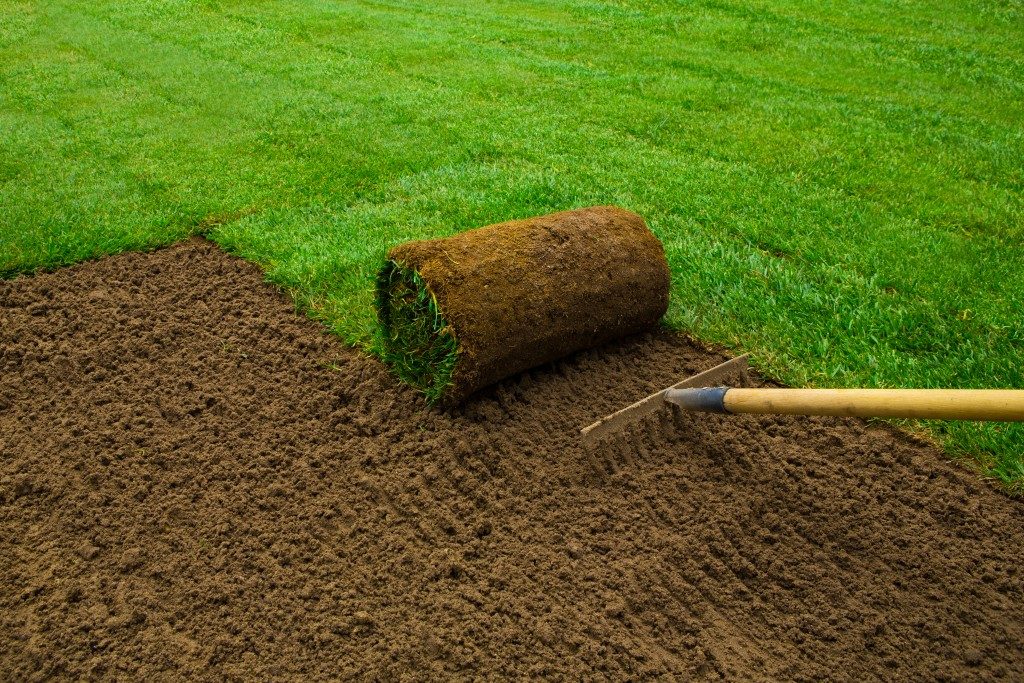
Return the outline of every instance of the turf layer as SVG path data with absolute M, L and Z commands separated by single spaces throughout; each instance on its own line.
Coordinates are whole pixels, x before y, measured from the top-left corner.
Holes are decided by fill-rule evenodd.
M 1024 387 L 1024 170 L 1024 8 L 1013 2 L 756 1 L 670 2 L 415 0 L 399 2 L 112 2 L 0 0 L 0 271 L 9 274 L 170 242 L 197 231 L 253 261 L 349 342 L 364 343 L 372 337 L 374 277 L 386 248 L 396 243 L 573 207 L 612 203 L 640 212 L 664 243 L 674 278 L 668 323 L 707 340 L 751 351 L 761 369 L 790 384 L 819 386 Z M 1024 481 L 1020 426 L 952 424 L 930 426 L 951 451 L 968 453 L 1003 481 Z

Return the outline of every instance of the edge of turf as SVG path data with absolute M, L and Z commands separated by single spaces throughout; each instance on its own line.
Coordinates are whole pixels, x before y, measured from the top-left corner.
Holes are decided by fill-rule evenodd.
M 268 263 L 248 256 L 215 239 L 211 231 L 191 232 L 179 238 L 153 244 L 98 253 L 68 262 L 44 264 L 33 268 L 15 267 L 0 274 L 0 280 L 22 276 L 31 277 L 64 268 L 129 252 L 149 252 L 169 247 L 193 237 L 205 239 L 227 253 L 260 266 L 268 282 L 277 287 L 292 299 L 297 312 L 323 324 L 349 347 L 359 348 L 383 360 L 398 377 L 420 391 L 430 405 L 436 405 L 452 383 L 452 375 L 460 351 L 457 339 L 433 293 L 417 271 L 387 258 L 377 272 L 376 284 L 377 325 L 362 338 L 344 334 L 334 325 L 335 321 L 301 290 L 270 275 Z M 441 369 L 436 380 L 430 382 L 431 371 L 420 363 L 413 363 L 411 368 L 392 362 L 396 358 L 401 359 L 400 351 L 388 343 L 390 336 L 380 314 L 388 307 L 383 298 L 389 281 L 399 273 L 407 273 L 410 280 L 424 291 L 433 332 L 439 337 L 443 336 L 450 345 L 441 358 Z M 909 421 L 870 418 L 875 421 L 931 444 L 943 452 L 947 458 L 970 470 L 981 480 L 992 483 L 1010 498 L 1024 498 L 1024 477 L 1014 472 L 1005 472 L 993 464 L 993 454 L 983 447 L 975 451 L 953 447 L 934 429 L 924 424 Z M 705 349 L 731 355 L 744 351 L 729 345 L 695 337 L 688 330 L 666 323 L 663 319 L 661 326 L 684 337 Z M 755 360 L 752 367 L 763 377 L 784 386 L 788 386 L 772 373 L 758 368 Z

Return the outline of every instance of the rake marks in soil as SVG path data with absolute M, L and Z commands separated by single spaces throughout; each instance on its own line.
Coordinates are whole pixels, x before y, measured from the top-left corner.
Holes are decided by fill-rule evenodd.
M 264 283 L 259 270 L 197 239 L 149 254 L 128 254 L 0 285 L 0 640 L 0 667 L 14 675 L 148 675 L 171 668 L 186 675 L 322 678 L 470 673 L 635 677 L 672 673 L 696 677 L 769 678 L 1024 676 L 1021 555 L 1024 550 L 1024 507 L 943 460 L 942 454 L 899 433 L 853 420 L 671 415 L 591 454 L 578 447 L 578 427 L 720 360 L 674 335 L 657 334 L 586 352 L 506 382 L 450 414 L 428 409 L 375 361 L 345 348 Z

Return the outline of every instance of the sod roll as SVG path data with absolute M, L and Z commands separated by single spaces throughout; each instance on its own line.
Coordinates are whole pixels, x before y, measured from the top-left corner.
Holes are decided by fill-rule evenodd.
M 422 390 L 430 402 L 452 405 L 494 382 L 546 362 L 654 326 L 668 308 L 669 273 L 662 245 L 639 215 L 617 207 L 601 206 L 496 224 L 441 239 L 408 242 L 392 248 L 378 277 L 377 296 L 381 354 L 401 378 Z

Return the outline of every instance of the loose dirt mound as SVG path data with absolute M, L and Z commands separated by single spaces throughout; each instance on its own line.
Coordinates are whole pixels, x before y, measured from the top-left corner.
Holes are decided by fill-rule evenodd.
M 943 461 L 941 454 L 898 433 L 852 420 L 702 416 L 681 418 L 634 436 L 635 447 L 586 454 L 577 447 L 576 428 L 657 388 L 721 360 L 669 334 L 654 335 L 588 353 L 503 383 L 452 415 L 429 410 L 375 361 L 345 349 L 263 283 L 258 270 L 197 240 L 148 255 L 130 254 L 0 286 L 0 669 L 13 678 L 151 676 L 165 670 L 192 677 L 327 678 L 500 674 L 632 678 L 675 672 L 697 677 L 830 679 L 1024 677 L 1023 507 Z

